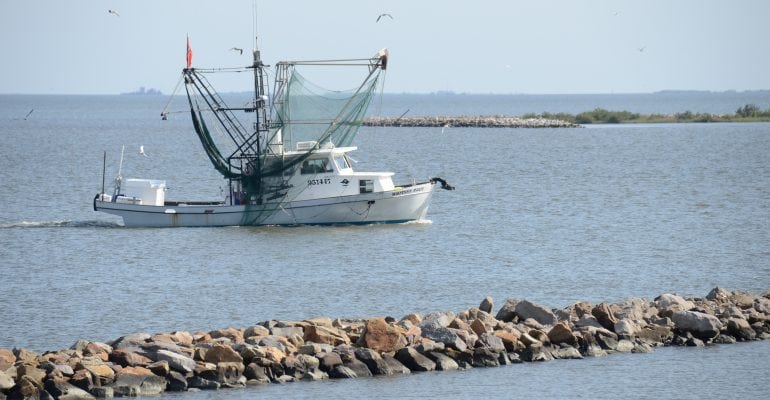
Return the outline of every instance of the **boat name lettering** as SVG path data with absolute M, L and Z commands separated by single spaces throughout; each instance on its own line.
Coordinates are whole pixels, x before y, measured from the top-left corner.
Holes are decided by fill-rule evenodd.
M 320 179 L 308 179 L 308 184 L 309 186 L 316 185 L 329 184 L 331 183 L 331 179 L 329 178 L 322 178 Z
M 414 193 L 423 191 L 425 189 L 422 187 L 413 187 L 415 188 L 411 188 L 398 191 L 392 193 L 392 196 L 398 196 L 405 195 L 410 193 Z

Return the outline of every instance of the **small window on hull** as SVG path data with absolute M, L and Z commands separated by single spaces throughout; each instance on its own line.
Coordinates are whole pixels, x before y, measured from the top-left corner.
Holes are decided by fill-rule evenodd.
M 360 192 L 361 193 L 372 193 L 373 191 L 373 180 L 359 180 Z

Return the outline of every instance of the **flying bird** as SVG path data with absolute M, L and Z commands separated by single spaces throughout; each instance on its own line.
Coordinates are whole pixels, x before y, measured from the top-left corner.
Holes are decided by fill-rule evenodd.
M 111 10 L 108 10 L 108 13 L 111 14 L 116 15 L 114 16 L 120 17 L 119 13 L 117 11 L 113 10 L 109 9 Z
M 238 51 L 242 56 L 243 50 L 242 48 L 233 47 L 229 50 L 234 51 Z
M 34 111 L 34 109 L 31 109 L 26 115 L 24 118 L 24 120 L 28 120 L 27 119 Z
M 376 22 L 379 22 L 381 18 L 386 17 L 390 17 L 388 18 L 393 19 L 393 16 L 391 14 L 387 13 L 381 13 L 377 18 Z
M 637 50 L 640 52 L 643 52 L 645 50 L 646 46 L 641 46 L 643 47 L 639 47 Z
M 145 153 L 144 148 L 144 146 L 142 145 L 140 145 L 139 150 L 139 154 L 144 156 L 147 157 L 149 156 Z

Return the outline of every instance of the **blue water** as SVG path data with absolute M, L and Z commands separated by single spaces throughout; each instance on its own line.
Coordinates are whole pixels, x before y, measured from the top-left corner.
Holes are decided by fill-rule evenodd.
M 173 114 L 168 122 L 158 118 L 167 98 L 134 96 L 0 96 L 0 183 L 0 322 L 0 347 L 24 347 L 39 351 L 67 348 L 78 339 L 107 341 L 128 333 L 210 329 L 246 325 L 273 318 L 400 316 L 439 310 L 462 311 L 490 294 L 498 306 L 507 298 L 524 298 L 553 307 L 564 307 L 580 300 L 598 302 L 671 293 L 702 297 L 713 287 L 760 292 L 770 290 L 770 123 L 603 126 L 569 129 L 442 129 L 364 128 L 358 135 L 355 169 L 395 171 L 397 180 L 443 176 L 459 190 L 435 193 L 426 223 L 354 227 L 125 229 L 117 217 L 93 212 L 90 202 L 102 186 L 102 151 L 107 150 L 107 187 L 117 171 L 121 144 L 126 146 L 123 176 L 167 179 L 170 199 L 218 199 L 223 183 L 205 157 L 185 114 Z M 638 398 L 678 398 L 763 397 L 770 369 L 770 347 L 765 342 L 700 349 L 659 349 L 654 353 L 458 372 L 264 387 L 219 392 L 222 397 L 249 398 L 259 395 L 295 397 L 347 397 L 364 392 L 373 397 L 467 398 L 482 393 L 490 397 L 615 398 L 619 393 Z M 598 107 L 644 112 L 730 112 L 747 103 L 770 108 L 770 94 L 727 94 L 538 96 L 385 95 L 381 107 L 382 114 L 398 115 L 408 108 L 412 114 L 521 114 L 525 112 L 577 112 Z M 137 154 L 142 144 L 149 158 Z

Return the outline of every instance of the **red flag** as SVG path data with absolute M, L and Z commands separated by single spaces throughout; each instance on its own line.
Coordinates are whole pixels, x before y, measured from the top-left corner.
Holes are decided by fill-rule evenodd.
M 192 50 L 190 44 L 189 36 L 187 36 L 187 43 L 186 58 L 187 68 L 189 68 L 191 67 L 192 59 Z

